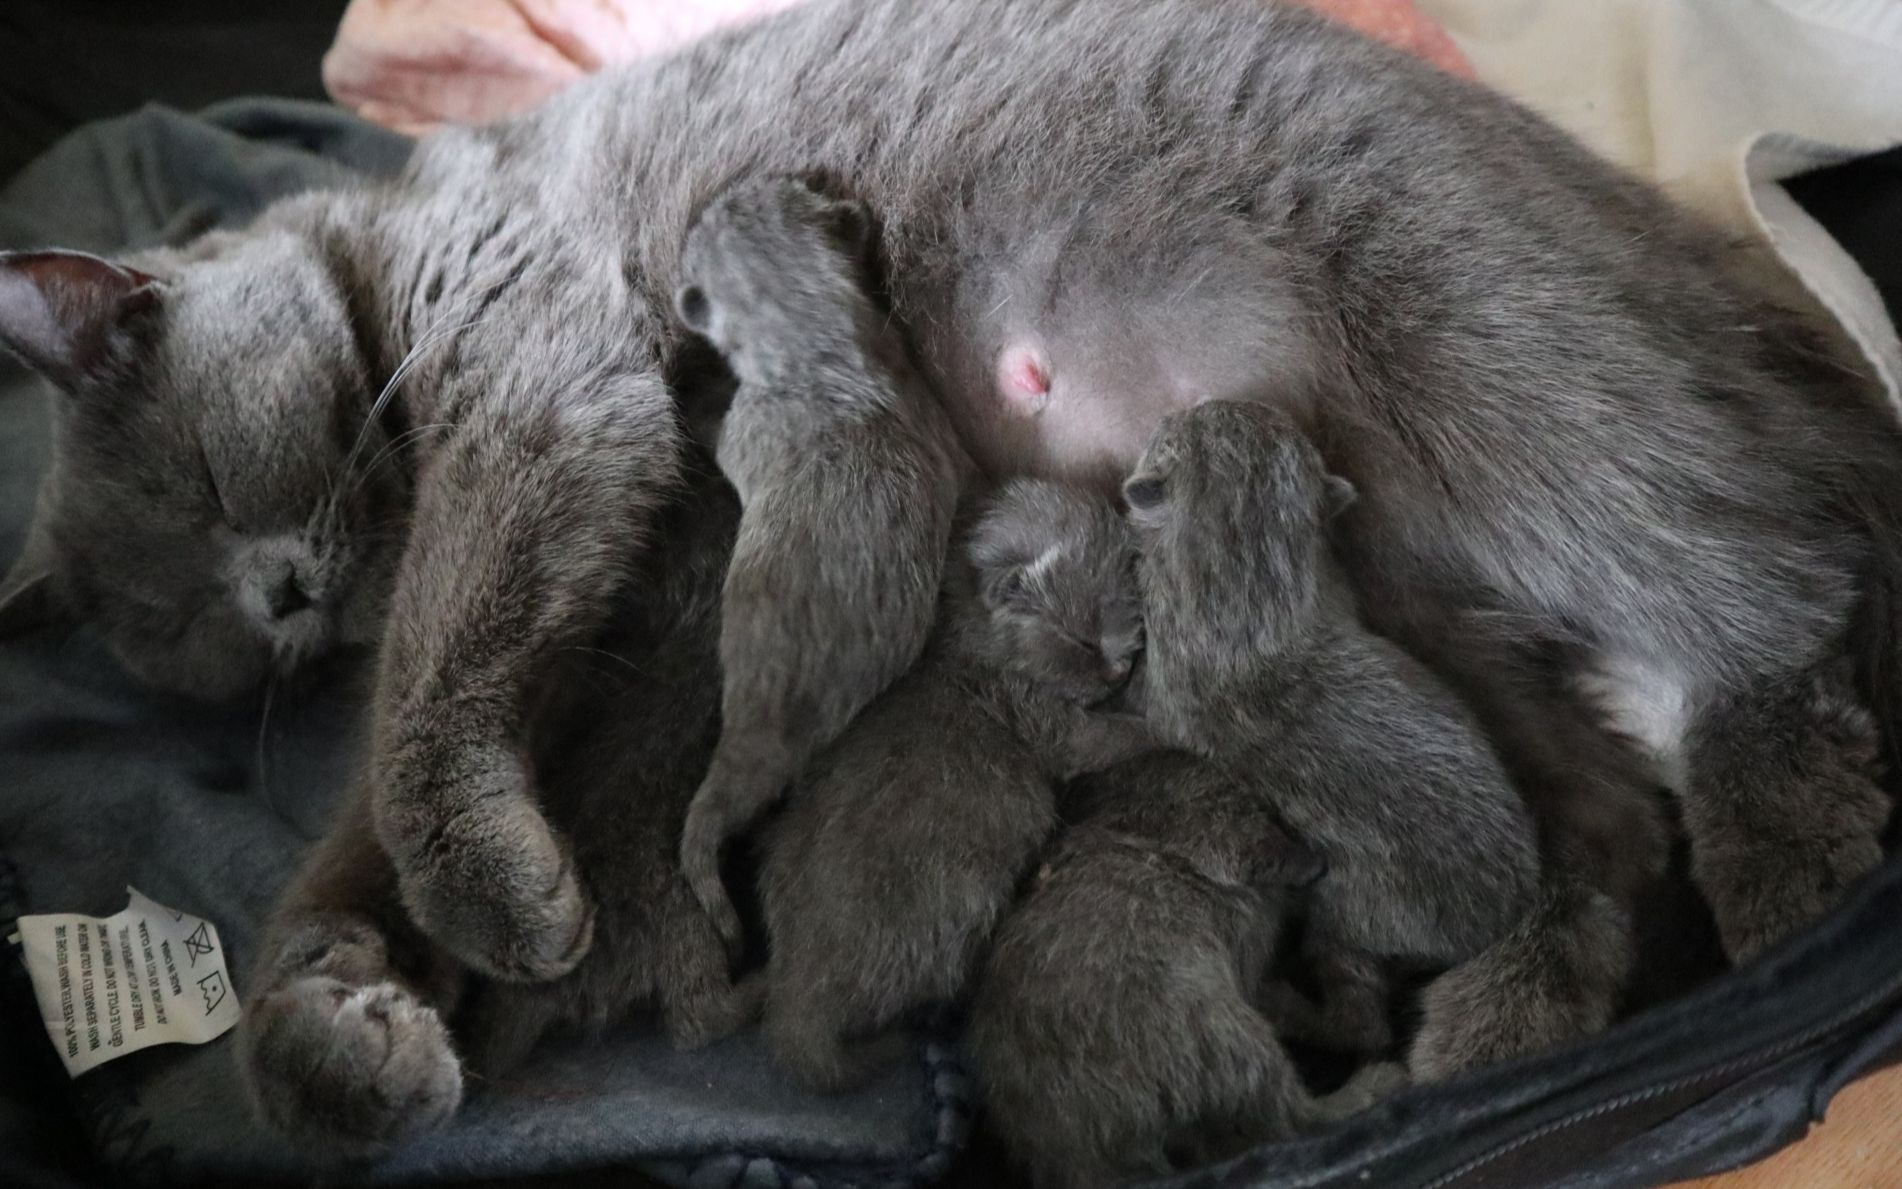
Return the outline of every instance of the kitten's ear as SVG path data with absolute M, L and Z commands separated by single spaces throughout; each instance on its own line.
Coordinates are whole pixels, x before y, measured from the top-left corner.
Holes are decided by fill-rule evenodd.
M 829 201 L 821 210 L 821 218 L 830 233 L 847 249 L 856 255 L 862 255 L 868 251 L 872 243 L 873 223 L 870 208 L 864 203 L 856 200 L 840 199 Z
M 684 286 L 677 292 L 675 303 L 677 312 L 683 324 L 695 332 L 705 336 L 710 324 L 710 305 L 703 289 L 693 285 Z
M 1325 477 L 1324 508 L 1326 517 L 1331 519 L 1354 505 L 1358 499 L 1358 490 L 1352 482 L 1339 476 L 1330 474 Z
M 160 285 L 152 276 L 82 252 L 50 250 L 0 253 L 0 344 L 62 388 L 71 391 L 109 362 L 124 343 L 132 322 L 159 303 Z
M 1168 498 L 1168 482 L 1161 474 L 1138 472 L 1125 482 L 1122 489 L 1123 498 L 1132 519 L 1140 523 L 1155 519 L 1161 512 Z
M 1021 604 L 1024 600 L 1027 588 L 1027 567 L 1020 565 L 1011 565 L 987 572 L 980 578 L 980 595 L 986 608 L 994 611 Z

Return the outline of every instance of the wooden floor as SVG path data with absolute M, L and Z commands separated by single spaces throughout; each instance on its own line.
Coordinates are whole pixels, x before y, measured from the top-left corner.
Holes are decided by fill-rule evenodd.
M 1827 1117 L 1803 1141 L 1759 1163 L 1724 1175 L 1680 1184 L 1673 1189 L 1902 1189 L 1902 1065 L 1871 1076 L 1845 1089 L 1832 1101 Z

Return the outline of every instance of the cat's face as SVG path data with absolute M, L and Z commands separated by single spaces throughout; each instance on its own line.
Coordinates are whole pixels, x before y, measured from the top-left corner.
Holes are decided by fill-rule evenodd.
M 970 535 L 968 553 L 977 573 L 978 597 L 988 618 L 985 644 L 998 664 L 1076 704 L 1095 705 L 1113 696 L 1129 682 L 1143 646 L 1143 622 L 1134 577 L 1134 557 L 1130 536 L 1109 503 L 1092 492 L 1044 481 L 1020 480 L 1006 485 L 985 509 Z
M 342 301 L 317 260 L 289 233 L 236 237 L 199 259 L 159 261 L 154 275 L 70 252 L 0 255 L 0 340 L 56 386 L 55 452 L 25 553 L 0 592 L 0 625 L 60 617 L 89 622 L 136 677 L 207 698 L 230 695 L 297 666 L 337 644 L 374 639 L 399 537 L 403 479 L 387 464 L 388 431 L 368 416 L 371 399 Z

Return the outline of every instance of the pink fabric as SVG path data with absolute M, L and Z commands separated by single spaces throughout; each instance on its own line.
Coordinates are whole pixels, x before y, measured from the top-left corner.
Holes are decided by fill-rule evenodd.
M 325 83 L 337 101 L 378 123 L 416 134 L 444 122 L 477 123 L 531 108 L 588 73 L 608 65 L 674 47 L 720 27 L 788 7 L 799 0 L 351 0 L 323 68 Z M 1459 74 L 1471 74 L 1470 68 L 1446 34 L 1416 9 L 1413 0 L 1301 0 L 1310 6 Z

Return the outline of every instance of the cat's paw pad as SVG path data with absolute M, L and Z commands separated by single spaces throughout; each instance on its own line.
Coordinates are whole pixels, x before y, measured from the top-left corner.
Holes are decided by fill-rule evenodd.
M 392 983 L 359 988 L 324 976 L 307 976 L 264 994 L 250 1004 L 244 1024 L 242 1059 L 254 1102 L 265 1123 L 305 1152 L 324 1158 L 361 1158 L 381 1153 L 403 1140 L 438 1128 L 455 1113 L 462 1096 L 462 1069 L 439 1013 Z
M 451 817 L 432 837 L 418 860 L 406 864 L 400 881 L 403 899 L 417 925 L 431 938 L 471 968 L 500 980 L 523 982 L 549 981 L 573 970 L 587 953 L 593 938 L 594 908 L 581 887 L 568 851 L 526 796 L 483 798 Z

